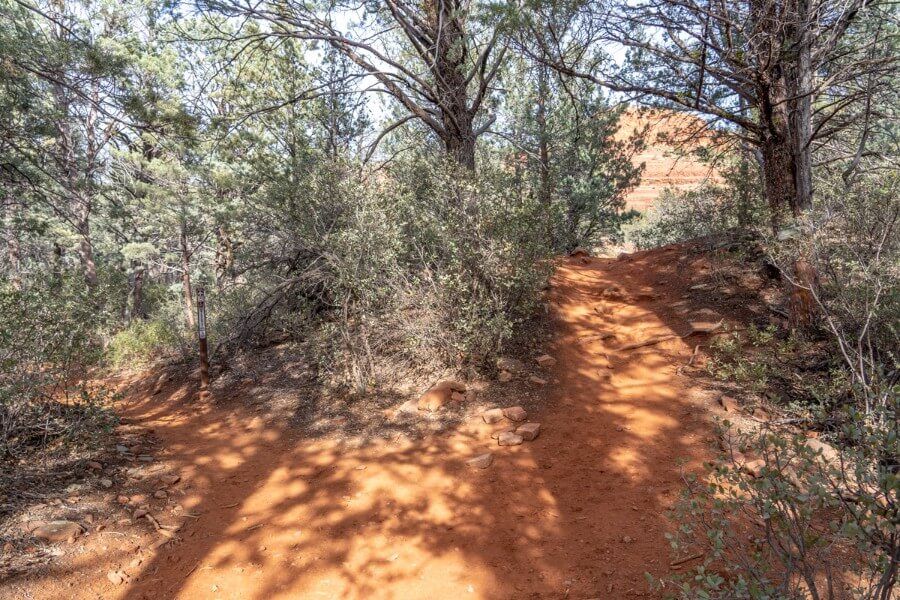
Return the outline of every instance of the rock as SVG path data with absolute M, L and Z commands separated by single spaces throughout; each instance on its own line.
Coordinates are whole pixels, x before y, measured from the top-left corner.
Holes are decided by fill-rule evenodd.
M 522 444 L 523 440 L 523 437 L 517 433 L 508 431 L 501 433 L 498 437 L 498 444 L 501 446 L 513 446 Z
M 756 459 L 754 460 L 750 460 L 743 464 L 743 469 L 749 474 L 758 479 L 762 474 L 762 470 L 766 465 L 764 460 L 760 459 Z
M 101 478 L 99 481 L 100 486 L 104 488 L 105 489 L 109 489 L 113 484 L 112 480 L 108 478 Z
M 526 441 L 532 441 L 538 437 L 540 430 L 540 423 L 528 423 L 518 427 L 515 432 L 522 437 Z
M 71 521 L 59 520 L 49 522 L 38 527 L 32 532 L 35 537 L 50 542 L 58 542 L 77 538 L 83 531 L 81 526 L 77 523 Z
M 502 410 L 504 416 L 510 420 L 516 422 L 520 422 L 525 420 L 527 416 L 526 411 L 520 406 L 512 406 L 514 407 L 509 407 Z
M 629 536 L 625 535 L 627 536 L 623 536 L 622 541 L 624 543 L 632 543 L 633 541 L 633 539 Z
M 465 401 L 469 403 L 474 403 L 477 399 L 477 394 L 476 390 L 472 389 L 468 389 L 465 394 Z
M 142 563 L 142 559 L 140 558 L 134 558 L 129 564 L 129 568 L 133 569 L 137 569 Z
M 719 403 L 722 408 L 727 412 L 731 413 L 735 413 L 739 411 L 739 404 L 735 399 L 728 396 L 721 396 L 719 399 Z
M 496 408 L 495 408 L 484 411 L 482 414 L 483 421 L 488 424 L 494 424 L 500 422 L 504 417 L 502 409 Z
M 104 467 L 103 466 L 100 462 L 94 461 L 88 461 L 86 464 L 87 468 L 93 470 L 100 470 Z
M 519 360 L 507 357 L 499 357 L 496 363 L 498 370 L 504 371 L 508 371 L 511 373 L 518 373 L 524 371 L 524 364 Z
M 107 579 L 114 585 L 119 585 L 123 584 L 126 580 L 127 575 L 124 572 L 116 570 L 118 571 L 109 571 L 107 574 Z
M 470 459 L 466 461 L 467 465 L 473 468 L 484 469 L 489 467 L 492 463 L 493 459 L 493 455 L 490 453 L 485 453 Z
M 117 452 L 122 453 L 127 453 L 129 452 L 129 448 L 127 446 L 121 445 L 116 445 L 115 448 Z
M 162 390 L 163 387 L 168 380 L 168 374 L 162 374 L 158 379 L 154 387 L 152 394 L 155 395 L 159 394 Z
M 444 380 L 435 384 L 418 399 L 417 404 L 418 410 L 436 411 L 449 401 L 453 392 L 465 393 L 466 387 L 464 384 L 450 380 Z
M 759 407 L 753 410 L 752 416 L 757 419 L 763 422 L 770 422 L 771 418 L 768 412 L 764 409 Z
M 512 380 L 514 375 L 509 371 L 504 370 L 499 373 L 498 377 L 498 381 L 502 383 L 506 383 Z
M 129 499 L 128 497 L 123 495 L 119 495 L 117 498 L 117 502 L 122 505 L 125 505 L 129 503 Z
M 165 499 L 168 497 L 168 493 L 164 490 L 160 489 L 160 490 L 155 491 L 153 495 L 155 499 Z
M 137 461 L 145 462 L 149 463 L 154 461 L 154 457 L 150 455 L 141 455 L 137 457 Z
M 401 413 L 406 414 L 413 414 L 418 412 L 418 403 L 417 399 L 410 399 L 399 406 L 397 410 Z
M 451 395 L 451 400 L 455 402 L 464 402 L 468 399 L 467 398 L 466 394 L 454 391 Z
M 497 440 L 501 434 L 508 432 L 515 432 L 516 428 L 514 427 L 508 427 L 499 429 L 491 433 L 491 438 Z
M 549 368 L 555 365 L 557 360 L 548 354 L 545 354 L 538 357 L 536 361 L 541 368 Z
M 805 440 L 805 445 L 816 454 L 820 454 L 826 463 L 834 464 L 838 462 L 840 457 L 838 451 L 832 446 L 815 438 L 809 438 Z
M 7 554 L 5 555 L 12 554 L 15 550 L 15 548 L 12 543 L 8 542 L 4 544 L 3 549 L 3 554 Z
M 134 520 L 140 519 L 148 514 L 148 511 L 142 508 L 139 508 L 134 511 L 132 516 Z
M 166 485 L 173 485 L 177 483 L 181 480 L 181 476 L 174 474 L 167 474 L 160 477 L 161 482 Z
M 584 248 L 580 247 L 576 247 L 570 254 L 571 257 L 589 257 L 590 255 Z
M 547 380 L 541 378 L 533 375 L 529 377 L 529 381 L 534 384 L 536 385 L 543 386 L 547 384 Z

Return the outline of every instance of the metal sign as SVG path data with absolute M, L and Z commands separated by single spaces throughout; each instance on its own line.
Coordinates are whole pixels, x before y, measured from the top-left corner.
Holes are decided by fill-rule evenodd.
M 198 287 L 197 296 L 197 321 L 199 344 L 200 372 L 200 383 L 201 390 L 207 390 L 209 383 L 209 367 L 208 352 L 206 334 L 206 308 L 205 291 L 203 287 Z
M 200 287 L 197 294 L 198 331 L 199 339 L 206 339 L 206 317 L 205 294 L 204 288 Z

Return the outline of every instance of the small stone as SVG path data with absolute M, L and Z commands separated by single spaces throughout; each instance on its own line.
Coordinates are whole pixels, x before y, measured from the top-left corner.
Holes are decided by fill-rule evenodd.
M 140 558 L 134 558 L 129 564 L 129 568 L 134 569 L 138 568 L 142 563 L 142 559 Z
M 122 505 L 125 505 L 129 503 L 129 499 L 128 497 L 123 495 L 119 495 L 117 498 L 117 502 Z
M 543 386 L 547 384 L 547 381 L 539 377 L 533 375 L 528 378 L 530 382 L 540 386 Z
M 540 430 L 540 423 L 528 423 L 517 427 L 516 432 L 526 441 L 532 441 L 538 437 Z
M 89 469 L 94 470 L 101 470 L 103 467 L 101 463 L 96 461 L 88 461 L 86 464 Z
M 149 463 L 154 461 L 154 457 L 150 455 L 141 455 L 137 457 L 137 461 L 145 462 Z
M 491 438 L 497 440 L 501 434 L 508 432 L 515 432 L 516 428 L 514 427 L 508 427 L 499 429 L 491 433 Z
M 107 574 L 107 579 L 114 585 L 120 585 L 124 583 L 126 577 L 124 573 L 120 571 L 109 571 Z
M 555 365 L 557 360 L 548 354 L 545 354 L 538 357 L 536 361 L 541 368 L 549 368 Z
M 633 539 L 629 536 L 625 535 L 627 536 L 623 536 L 622 541 L 624 543 L 632 543 L 633 541 Z
M 112 487 L 113 483 L 111 479 L 107 478 L 101 478 L 99 481 L 100 486 L 106 489 Z
M 523 440 L 523 437 L 517 433 L 513 432 L 502 432 L 498 437 L 498 444 L 501 446 L 513 446 L 522 444 Z
M 498 377 L 498 381 L 502 383 L 506 383 L 512 380 L 513 376 L 511 372 L 504 370 L 499 373 Z
M 169 485 L 173 485 L 179 482 L 181 478 L 179 475 L 173 474 L 168 474 L 160 477 L 160 481 L 164 484 Z
M 465 401 L 469 403 L 474 403 L 477 399 L 477 394 L 476 390 L 472 389 L 468 389 L 465 394 Z
M 490 453 L 485 453 L 470 459 L 466 461 L 467 465 L 473 468 L 484 469 L 489 467 L 492 463 L 493 459 L 493 455 Z
M 749 474 L 756 478 L 758 478 L 762 475 L 762 471 L 765 466 L 765 461 L 761 459 L 758 459 L 749 461 L 743 464 L 743 469 Z
M 122 453 L 126 453 L 130 450 L 127 446 L 121 445 L 116 445 L 115 448 L 117 452 Z
M 451 395 L 455 392 L 465 393 L 466 389 L 465 385 L 452 380 L 445 380 L 437 383 L 418 398 L 417 405 L 418 410 L 437 411 L 451 399 Z
M 82 534 L 82 527 L 77 523 L 71 521 L 59 520 L 44 524 L 36 528 L 32 533 L 37 538 L 50 542 L 58 542 L 68 540 L 73 540 Z
M 15 548 L 12 543 L 8 542 L 4 544 L 3 549 L 3 553 L 6 554 L 12 554 L 15 550 Z
M 153 495 L 155 499 L 165 499 L 168 497 L 168 493 L 164 490 L 160 489 L 160 490 L 155 491 Z
M 133 519 L 136 520 L 147 515 L 148 511 L 144 509 L 140 508 L 137 508 L 133 513 Z
M 467 398 L 466 394 L 454 391 L 451 395 L 451 400 L 455 402 L 465 402 Z
M 501 371 L 508 371 L 511 373 L 516 373 L 524 370 L 524 364 L 519 360 L 507 357 L 501 357 L 497 359 L 496 366 Z
M 406 414 L 414 414 L 418 412 L 418 403 L 416 399 L 410 399 L 399 406 L 397 410 L 401 413 Z
M 495 408 L 484 411 L 482 414 L 483 421 L 488 424 L 494 424 L 501 421 L 504 417 L 503 411 L 499 408 Z
M 840 457 L 839 452 L 832 446 L 815 438 L 810 438 L 805 441 L 805 445 L 816 454 L 821 454 L 823 460 L 827 463 L 835 463 L 839 461 Z
M 728 396 L 721 396 L 719 399 L 719 403 L 722 408 L 727 412 L 738 412 L 739 408 L 739 404 L 735 399 Z
M 516 422 L 520 422 L 525 420 L 527 416 L 526 411 L 520 406 L 514 406 L 503 409 L 503 415 L 510 420 Z
M 589 253 L 585 249 L 581 247 L 576 247 L 570 254 L 571 257 L 589 257 Z

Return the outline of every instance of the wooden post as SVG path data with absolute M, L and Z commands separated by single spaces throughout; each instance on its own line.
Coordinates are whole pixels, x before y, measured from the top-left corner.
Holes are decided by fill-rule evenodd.
M 199 285 L 197 293 L 197 325 L 199 342 L 200 362 L 200 390 L 207 390 L 209 383 L 209 367 L 206 328 L 205 289 Z

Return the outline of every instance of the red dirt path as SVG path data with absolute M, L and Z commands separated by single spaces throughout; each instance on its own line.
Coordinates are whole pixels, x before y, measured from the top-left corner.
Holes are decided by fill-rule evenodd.
M 375 442 L 359 447 L 304 436 L 297 428 L 272 429 L 238 406 L 194 408 L 185 398 L 143 395 L 126 402 L 125 418 L 154 429 L 163 449 L 157 456 L 183 476 L 167 502 L 179 502 L 189 515 L 175 540 L 145 554 L 139 567 L 127 567 L 136 554 L 121 551 L 111 539 L 105 551 L 87 552 L 62 571 L 27 585 L 36 597 L 189 599 L 218 598 L 265 600 L 274 598 L 405 599 L 609 598 L 652 597 L 643 573 L 666 573 L 670 558 L 664 534 L 671 525 L 665 515 L 680 490 L 679 458 L 694 469 L 711 455 L 709 417 L 698 389 L 675 369 L 686 363 L 697 340 L 679 339 L 618 354 L 614 348 L 658 334 L 687 331 L 684 312 L 672 306 L 690 283 L 683 279 L 673 250 L 660 250 L 626 259 L 565 259 L 554 277 L 550 300 L 557 322 L 555 339 L 546 350 L 558 359 L 546 388 L 546 408 L 528 418 L 543 424 L 539 439 L 516 447 L 498 447 L 489 435 L 493 428 L 474 419 L 451 431 L 417 442 Z M 490 449 L 495 463 L 486 470 L 469 469 L 464 460 Z M 115 587 L 105 573 L 121 566 L 134 580 Z M 601 300 L 599 292 L 613 284 L 625 291 L 625 301 Z M 597 332 L 615 332 L 615 338 L 600 340 Z

